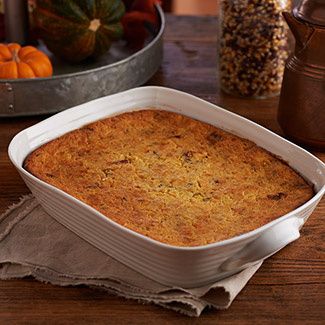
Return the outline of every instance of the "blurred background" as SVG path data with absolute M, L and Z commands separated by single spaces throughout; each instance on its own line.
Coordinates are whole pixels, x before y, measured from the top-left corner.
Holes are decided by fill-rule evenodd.
M 171 12 L 175 14 L 182 15 L 216 15 L 218 12 L 218 8 L 221 0 L 163 0 L 163 7 L 166 12 Z M 293 5 L 297 4 L 300 0 L 292 0 Z M 279 0 L 280 3 L 283 0 Z
M 175 14 L 184 15 L 216 15 L 217 13 L 219 4 L 222 0 L 163 0 L 163 7 L 166 12 L 171 12 Z M 0 12 L 2 12 L 3 6 L 3 0 L 0 0 Z M 293 0 L 294 4 L 300 0 Z
M 218 4 L 221 0 L 163 0 L 163 7 L 166 12 L 171 12 L 176 14 L 185 15 L 201 15 L 199 14 L 206 15 L 215 15 L 217 11 Z M 4 0 L 0 0 L 0 12 L 3 12 L 3 4 Z M 16 0 L 11 0 L 14 1 Z
M 218 5 L 221 0 L 164 0 L 163 3 L 164 10 L 167 12 L 171 12 L 175 14 L 184 15 L 217 15 Z

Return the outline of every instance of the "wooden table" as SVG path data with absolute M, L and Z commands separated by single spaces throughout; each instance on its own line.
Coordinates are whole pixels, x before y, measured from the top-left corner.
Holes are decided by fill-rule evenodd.
M 102 292 L 83 287 L 74 287 L 64 288 L 47 284 L 43 284 L 31 279 L 4 281 L 0 281 L 0 324 L 11 324 L 16 322 L 33 323 L 110 323 L 114 324 L 123 323 L 137 324 L 152 323 L 170 323 L 174 322 L 214 324 L 218 323 L 259 323 L 263 322 L 286 323 L 318 323 L 325 319 L 325 294 L 324 227 L 325 199 L 319 205 L 302 230 L 302 237 L 266 261 L 233 303 L 227 311 L 207 311 L 198 319 L 192 319 L 153 305 L 141 305 L 134 301 L 110 296 Z M 278 97 L 264 100 L 238 99 L 220 93 L 217 81 L 216 60 L 216 19 L 209 17 L 183 17 L 167 16 L 167 28 L 165 36 L 165 56 L 161 69 L 147 84 L 167 86 L 189 92 L 251 119 L 278 133 L 282 133 L 276 121 L 276 112 Z M 9 205 L 17 201 L 21 195 L 28 193 L 28 190 L 9 161 L 6 153 L 9 141 L 19 131 L 43 119 L 45 117 L 31 117 L 0 120 L 0 214 Z M 325 161 L 325 153 L 314 152 L 319 157 Z

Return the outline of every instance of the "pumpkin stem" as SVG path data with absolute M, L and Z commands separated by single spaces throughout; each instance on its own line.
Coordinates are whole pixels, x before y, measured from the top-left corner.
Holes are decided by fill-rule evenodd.
M 12 60 L 18 63 L 20 62 L 20 59 L 18 55 L 18 51 L 17 50 L 13 50 L 12 55 Z
M 88 29 L 94 32 L 96 32 L 100 26 L 101 24 L 100 20 L 98 19 L 93 19 L 90 23 L 89 27 Z

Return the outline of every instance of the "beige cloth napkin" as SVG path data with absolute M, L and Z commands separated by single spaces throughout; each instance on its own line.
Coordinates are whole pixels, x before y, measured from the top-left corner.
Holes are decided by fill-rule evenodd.
M 115 260 L 77 236 L 48 215 L 33 196 L 29 195 L 24 197 L 19 203 L 9 208 L 0 218 L 0 279 L 22 278 L 29 275 L 40 281 L 63 286 L 74 285 L 83 285 L 103 289 L 112 294 L 127 298 L 135 299 L 143 303 L 153 303 L 192 316 L 199 316 L 204 309 L 208 307 L 219 309 L 227 309 L 237 295 L 260 266 L 262 262 L 231 277 L 203 287 L 191 289 L 186 289 L 166 286 L 156 282 L 140 274 Z

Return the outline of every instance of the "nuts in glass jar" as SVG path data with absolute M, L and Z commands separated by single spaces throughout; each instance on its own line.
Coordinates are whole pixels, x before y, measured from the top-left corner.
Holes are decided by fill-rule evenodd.
M 288 40 L 288 28 L 282 16 L 282 11 L 290 9 L 291 5 L 291 0 L 222 0 L 222 8 L 220 46 L 219 52 L 221 85 L 222 89 L 228 93 L 248 97 L 266 97 L 279 94 L 281 86 L 285 63 L 289 53 Z

